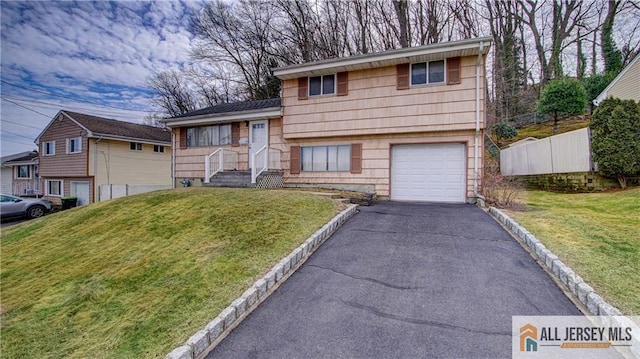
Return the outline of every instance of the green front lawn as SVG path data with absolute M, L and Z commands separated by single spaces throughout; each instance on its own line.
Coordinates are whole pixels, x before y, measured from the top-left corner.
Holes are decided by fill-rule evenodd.
M 618 308 L 626 315 L 640 315 L 640 188 L 634 188 L 623 191 L 583 194 L 564 194 L 536 191 L 526 192 L 523 199 L 529 208 L 525 211 L 506 210 L 506 213 L 529 230 L 565 263 L 575 271 L 610 303 Z
M 133 196 L 66 211 L 2 230 L 0 276 L 2 333 L 0 341 L 2 358 L 139 358 L 162 357 L 204 326 L 258 278 L 337 213 L 337 206 L 333 200 L 299 192 L 233 189 L 186 188 Z

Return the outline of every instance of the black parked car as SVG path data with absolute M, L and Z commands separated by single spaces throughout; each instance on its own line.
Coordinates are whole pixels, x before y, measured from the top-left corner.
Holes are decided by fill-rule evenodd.
M 37 218 L 42 216 L 51 211 L 52 207 L 51 202 L 43 199 L 31 198 L 23 198 L 4 194 L 0 194 L 0 214 L 2 218 L 15 217 L 21 217 L 25 216 L 29 218 Z

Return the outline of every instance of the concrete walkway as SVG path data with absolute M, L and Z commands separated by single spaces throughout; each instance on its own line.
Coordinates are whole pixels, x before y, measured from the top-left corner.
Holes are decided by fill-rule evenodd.
M 286 282 L 220 344 L 207 358 L 511 358 L 511 315 L 577 315 L 581 314 L 530 256 L 485 212 L 473 205 L 417 204 L 381 202 L 371 207 L 365 207 L 339 230 Z

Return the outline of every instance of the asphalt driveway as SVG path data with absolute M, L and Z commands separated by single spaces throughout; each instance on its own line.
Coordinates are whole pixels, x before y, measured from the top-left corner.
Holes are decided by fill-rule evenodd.
M 511 358 L 511 315 L 580 315 L 580 313 L 529 255 L 486 213 L 472 205 L 381 203 L 363 208 L 314 253 L 312 257 L 217 347 L 207 358 Z

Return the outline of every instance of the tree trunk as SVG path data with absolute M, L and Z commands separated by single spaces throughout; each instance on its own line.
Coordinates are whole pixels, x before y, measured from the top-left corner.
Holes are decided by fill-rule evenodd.
M 623 175 L 618 175 L 617 178 L 620 185 L 622 189 L 626 189 L 627 185 L 627 180 L 625 176 Z
M 409 37 L 410 31 L 409 27 L 408 4 L 407 0 L 395 0 L 393 2 L 400 30 L 400 35 L 399 39 L 401 47 L 405 48 L 410 46 Z

